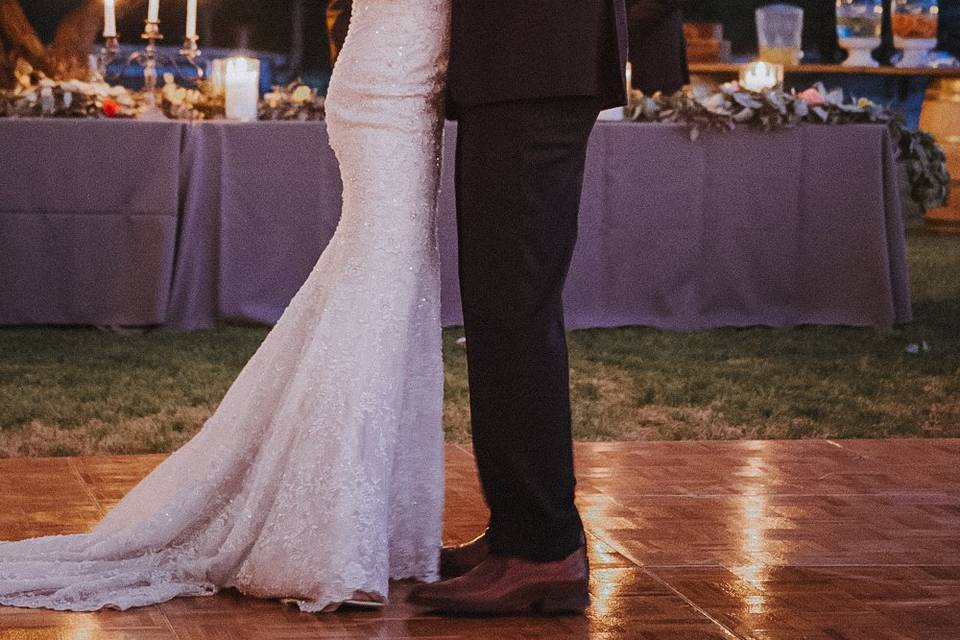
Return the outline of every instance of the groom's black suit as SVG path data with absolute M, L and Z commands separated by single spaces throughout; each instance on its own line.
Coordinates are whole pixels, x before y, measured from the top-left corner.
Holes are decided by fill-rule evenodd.
M 623 69 L 626 59 L 626 16 L 622 0 L 453 0 L 448 102 L 450 115 L 458 119 L 457 186 L 461 288 L 467 339 L 474 446 L 482 483 L 491 514 L 487 538 L 493 554 L 543 561 L 562 560 L 582 545 L 582 526 L 575 504 L 567 353 L 561 295 L 574 246 L 587 142 L 599 109 L 624 103 Z

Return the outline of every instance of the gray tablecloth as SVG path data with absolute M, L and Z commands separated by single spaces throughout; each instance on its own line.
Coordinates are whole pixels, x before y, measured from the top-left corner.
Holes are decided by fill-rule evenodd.
M 803 127 L 773 135 L 746 131 L 708 135 L 692 143 L 682 127 L 599 122 L 591 141 L 583 195 L 579 241 L 565 295 L 567 319 L 571 328 L 641 325 L 687 330 L 724 326 L 825 324 L 887 327 L 912 319 L 897 176 L 889 135 L 883 126 Z M 205 123 L 188 128 L 183 164 L 184 207 L 168 326 L 179 329 L 206 328 L 223 319 L 274 322 L 304 279 L 334 231 L 341 207 L 338 170 L 322 123 Z M 444 325 L 459 324 L 452 152 L 456 128 L 447 128 L 447 150 L 440 204 Z
M 690 143 L 684 129 L 612 123 L 598 126 L 592 141 L 582 205 L 580 237 L 566 293 L 566 303 L 574 326 L 606 326 L 636 324 L 676 329 L 758 325 L 787 326 L 807 324 L 887 326 L 912 319 L 898 176 L 889 134 L 882 126 L 805 126 L 775 134 L 745 131 L 709 135 Z
M 325 126 L 321 123 L 293 123 L 285 122 L 239 123 L 219 122 L 188 126 L 183 161 L 183 211 L 176 271 L 167 323 L 171 329 L 211 328 L 220 319 L 273 323 L 302 284 L 335 231 L 340 216 L 341 186 L 337 162 L 328 144 Z
M 180 154 L 183 129 L 182 124 L 121 121 L 0 120 L 0 324 L 86 324 L 151 325 L 165 322 L 172 278 L 178 216 Z
M 335 230 L 340 212 L 340 178 L 323 123 L 172 123 L 32 120 L 0 120 L 0 153 L 5 160 L 0 180 L 0 324 L 163 324 L 172 329 L 209 328 L 221 319 L 274 323 L 305 278 Z M 580 238 L 565 296 L 569 326 L 577 328 L 641 324 L 682 331 L 720 326 L 834 324 L 886 327 L 912 318 L 897 179 L 889 135 L 882 126 L 804 127 L 774 135 L 742 131 L 690 141 L 681 127 L 604 122 L 597 125 L 589 151 L 580 224 Z M 447 128 L 447 154 L 440 200 L 444 324 L 460 323 L 452 165 L 455 127 Z

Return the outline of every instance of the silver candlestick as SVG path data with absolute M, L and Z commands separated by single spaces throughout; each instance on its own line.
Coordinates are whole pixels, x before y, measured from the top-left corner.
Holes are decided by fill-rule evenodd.
M 179 53 L 185 58 L 194 70 L 198 81 L 203 79 L 204 75 L 203 69 L 199 62 L 199 59 L 202 53 L 198 46 L 199 36 L 194 35 L 189 37 L 185 38 L 183 46 Z
M 159 50 L 158 43 L 163 40 L 159 20 L 147 19 L 141 38 L 147 42 L 144 48 L 131 54 L 127 60 L 128 64 L 136 63 L 143 67 L 143 93 L 147 109 L 139 118 L 147 120 L 166 119 L 158 105 L 157 91 L 160 65 L 172 65 L 181 77 L 185 77 L 175 59 L 168 56 L 163 56 Z M 204 75 L 200 60 L 201 52 L 198 45 L 199 39 L 197 35 L 185 39 L 183 47 L 179 52 L 182 57 L 186 59 L 195 72 L 196 79 L 201 80 Z M 97 58 L 98 72 L 101 77 L 105 76 L 107 67 L 118 57 L 120 50 L 118 37 L 105 37 L 105 44 Z
M 116 60 L 120 52 L 119 40 L 117 36 L 104 36 L 104 46 L 101 48 L 97 57 L 97 64 L 96 73 L 98 81 L 102 81 L 106 78 L 108 66 Z
M 143 53 L 144 81 L 144 89 L 146 96 L 148 106 L 152 108 L 156 107 L 156 90 L 158 77 L 157 64 L 157 42 L 164 38 L 160 31 L 159 20 L 148 20 L 145 23 L 146 26 L 141 38 L 148 42 Z

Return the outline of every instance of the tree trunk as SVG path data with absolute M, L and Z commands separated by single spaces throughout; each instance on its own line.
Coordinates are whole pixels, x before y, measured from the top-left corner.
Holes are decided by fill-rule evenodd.
M 0 89 L 9 89 L 13 87 L 14 81 L 14 71 L 12 58 L 9 55 L 4 46 L 2 37 L 0 37 Z
M 0 85 L 11 80 L 13 75 L 13 64 L 17 58 L 23 58 L 35 68 L 56 79 L 86 78 L 89 72 L 87 58 L 94 50 L 103 27 L 103 0 L 89 0 L 66 16 L 58 26 L 53 42 L 48 48 L 44 46 L 24 13 L 18 0 L 0 0 L 0 51 L 6 50 L 6 62 L 0 62 Z M 147 0 L 125 0 L 117 3 L 118 20 L 131 13 L 143 9 Z
M 48 66 L 54 78 L 61 79 L 79 78 L 84 80 L 89 74 L 88 56 L 93 50 L 96 42 L 103 28 L 103 0 L 89 0 L 64 18 L 59 24 L 53 41 L 48 50 Z
M 46 65 L 46 50 L 23 11 L 18 0 L 0 0 L 0 32 L 4 41 L 4 47 L 14 59 L 22 58 L 36 68 L 45 71 L 49 70 Z

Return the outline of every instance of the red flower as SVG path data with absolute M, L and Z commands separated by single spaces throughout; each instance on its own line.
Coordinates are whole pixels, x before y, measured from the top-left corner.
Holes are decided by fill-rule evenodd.
M 826 99 L 817 88 L 812 87 L 798 94 L 799 98 L 805 102 L 809 106 L 813 107 L 826 105 Z
M 102 108 L 101 108 L 104 115 L 108 117 L 116 117 L 120 112 L 120 105 L 113 99 L 108 98 L 103 101 Z

